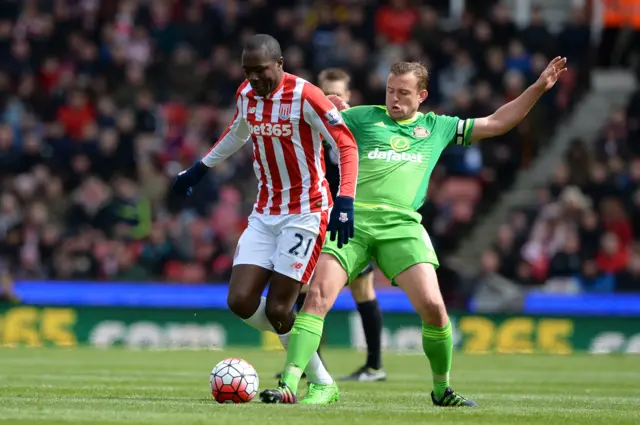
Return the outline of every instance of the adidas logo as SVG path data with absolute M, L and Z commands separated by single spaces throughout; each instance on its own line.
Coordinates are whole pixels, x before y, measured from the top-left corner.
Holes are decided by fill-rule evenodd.
M 379 122 L 374 125 L 376 126 L 386 128 L 386 124 L 385 126 L 384 122 Z

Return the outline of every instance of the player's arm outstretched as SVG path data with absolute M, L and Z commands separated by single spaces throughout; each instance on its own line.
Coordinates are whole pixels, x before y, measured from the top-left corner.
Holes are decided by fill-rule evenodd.
M 520 123 L 532 108 L 541 96 L 555 85 L 559 78 L 566 70 L 566 65 L 567 61 L 566 57 L 556 57 L 551 61 L 547 67 L 541 74 L 537 81 L 527 88 L 522 94 L 512 101 L 502 106 L 491 115 L 483 118 L 475 118 L 469 138 L 472 142 L 501 135 L 509 131 Z
M 325 141 L 329 143 L 332 149 L 339 154 L 340 184 L 331 214 L 328 229 L 332 241 L 336 240 L 339 248 L 348 243 L 348 240 L 354 236 L 353 212 L 358 170 L 358 153 L 355 138 L 347 127 L 337 109 L 325 96 L 319 88 L 310 84 L 305 84 L 303 95 L 303 108 L 304 118 L 314 130 L 320 133 Z
M 210 168 L 224 160 L 237 151 L 250 139 L 250 129 L 242 114 L 242 102 L 240 94 L 245 84 L 242 84 L 235 95 L 236 107 L 235 114 L 231 122 L 213 146 L 204 157 L 189 168 L 181 172 L 177 175 L 172 188 L 173 192 L 179 196 L 189 196 L 192 192 L 193 188 L 204 176 Z

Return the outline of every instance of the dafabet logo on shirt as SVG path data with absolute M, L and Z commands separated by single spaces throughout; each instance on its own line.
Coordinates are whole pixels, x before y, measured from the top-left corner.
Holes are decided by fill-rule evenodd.
M 402 136 L 395 135 L 390 138 L 389 143 L 391 149 L 385 151 L 377 148 L 367 154 L 367 158 L 370 159 L 384 160 L 387 162 L 394 162 L 401 161 L 415 163 L 422 163 L 422 153 L 409 153 L 405 152 L 410 148 L 410 143 L 408 139 Z
M 405 152 L 399 153 L 393 150 L 381 151 L 378 147 L 375 150 L 368 153 L 367 158 L 374 160 L 384 160 L 388 162 L 394 161 L 392 162 L 402 161 L 414 163 L 422 163 L 422 153 L 409 153 Z

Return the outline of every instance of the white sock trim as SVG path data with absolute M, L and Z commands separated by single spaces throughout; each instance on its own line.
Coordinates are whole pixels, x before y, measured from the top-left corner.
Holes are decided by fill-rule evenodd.
M 258 308 L 252 316 L 247 319 L 243 320 L 245 323 L 254 328 L 261 331 L 266 331 L 275 332 L 269 321 L 266 315 L 265 309 L 266 309 L 266 297 L 261 297 L 260 303 Z

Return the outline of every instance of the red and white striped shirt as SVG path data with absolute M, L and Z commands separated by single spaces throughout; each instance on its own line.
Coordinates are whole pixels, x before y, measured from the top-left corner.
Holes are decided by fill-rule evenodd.
M 322 140 L 327 140 L 340 157 L 340 182 L 339 195 L 354 198 L 358 168 L 358 156 L 356 143 L 352 134 L 343 121 L 338 111 L 318 87 L 292 74 L 285 73 L 277 88 L 269 95 L 262 97 L 255 94 L 247 80 L 240 85 L 236 94 L 236 112 L 232 122 L 202 160 L 206 166 L 211 167 L 222 161 L 235 152 L 251 138 L 253 145 L 253 164 L 258 183 L 258 195 L 254 208 L 257 213 L 271 215 L 295 214 L 324 211 L 330 208 L 333 202 L 325 174 L 324 154 Z

